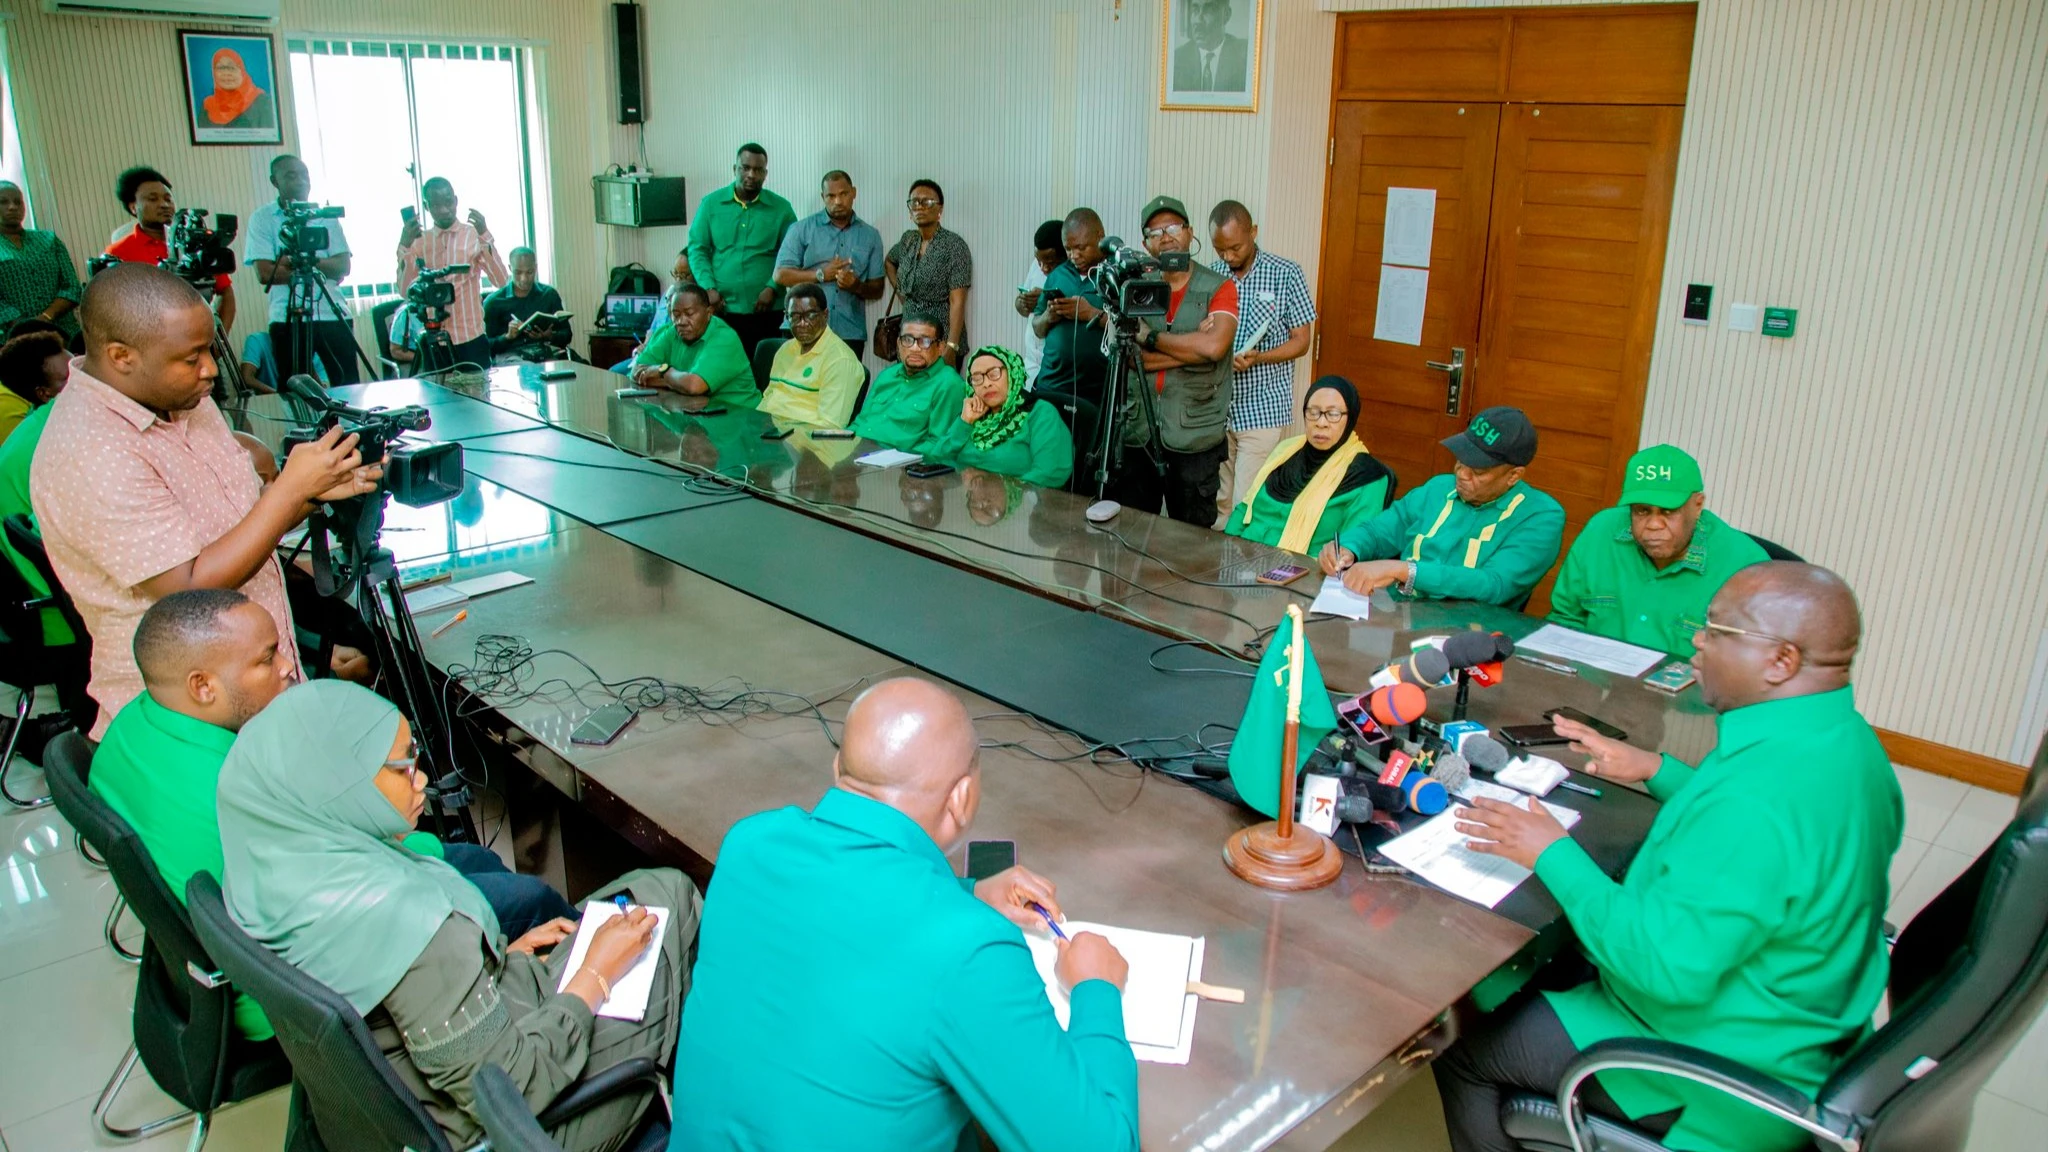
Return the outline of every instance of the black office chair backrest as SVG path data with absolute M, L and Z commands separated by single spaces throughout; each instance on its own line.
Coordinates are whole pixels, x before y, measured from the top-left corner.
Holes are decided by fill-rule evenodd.
M 292 1064 L 296 1083 L 309 1106 L 321 1143 L 333 1150 L 451 1152 L 444 1135 L 377 1046 L 361 1016 L 341 995 L 302 973 L 245 933 L 229 916 L 217 878 L 202 872 L 191 877 L 186 897 L 198 935 L 231 979 L 263 1008 Z
M 484 1064 L 473 1076 L 472 1083 L 476 1112 L 493 1152 L 562 1152 L 561 1146 L 551 1138 L 534 1117 L 525 1098 L 504 1070 L 495 1064 Z
M 1771 561 L 1805 562 L 1803 557 L 1779 544 L 1753 533 L 1743 533 L 1750 537 L 1766 554 Z
M 233 1035 L 232 990 L 225 984 L 210 988 L 199 981 L 217 971 L 210 954 L 200 942 L 184 906 L 175 897 L 134 828 L 88 787 L 92 750 L 80 733 L 68 731 L 51 740 L 44 755 L 46 774 L 58 811 L 103 857 L 116 886 L 145 932 L 133 1013 L 133 1037 L 143 1063 L 158 1086 L 187 1108 L 210 1111 L 219 1104 L 223 1070 Z
M 70 627 L 78 642 L 89 642 L 89 633 L 74 604 L 58 578 L 50 561 L 44 542 L 34 521 L 24 513 L 7 516 L 0 526 L 10 546 L 34 567 L 49 589 L 52 604 Z M 41 630 L 34 631 L 40 645 Z
M 773 363 L 776 355 L 784 345 L 788 343 L 788 338 L 771 338 L 762 339 L 754 349 L 751 365 L 753 375 L 757 388 L 764 392 L 770 381 Z
M 1817 1103 L 1837 1115 L 1863 1118 L 1869 1129 L 1865 1152 L 1938 1152 L 1962 1149 L 1977 1093 L 2048 1002 L 2048 788 L 2025 798 L 2012 822 L 1972 866 L 1914 918 L 1901 935 L 1891 955 L 1891 1015 L 1884 1026 L 1855 1047 L 1820 1092 Z
M 392 319 L 398 309 L 404 305 L 403 299 L 395 299 L 376 304 L 371 310 L 371 317 L 380 359 L 384 361 L 393 361 L 390 328 Z

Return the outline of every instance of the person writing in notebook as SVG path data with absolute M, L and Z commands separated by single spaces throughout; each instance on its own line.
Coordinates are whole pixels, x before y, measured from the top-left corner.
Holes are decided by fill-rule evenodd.
M 764 1148 L 830 1148 L 846 1152 L 955 1149 L 972 1121 L 1008 1152 L 1138 1148 L 1137 1068 L 1123 1025 L 1121 991 L 1128 965 L 1103 936 L 1081 932 L 1062 945 L 1056 973 L 1070 992 L 1070 1027 L 1061 1030 L 1020 929 L 1041 931 L 1060 914 L 1053 884 L 1019 867 L 970 885 L 955 875 L 946 856 L 965 841 L 981 798 L 977 736 L 967 712 L 951 693 L 927 681 L 906 678 L 881 682 L 854 701 L 834 769 L 834 785 L 809 812 L 791 806 L 737 823 L 722 844 L 679 1041 L 672 1152 Z

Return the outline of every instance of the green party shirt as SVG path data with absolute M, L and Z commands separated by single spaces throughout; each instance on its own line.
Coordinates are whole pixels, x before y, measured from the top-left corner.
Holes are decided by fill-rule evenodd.
M 1685 555 L 1664 569 L 1656 568 L 1632 537 L 1630 511 L 1626 506 L 1604 509 L 1589 520 L 1569 551 L 1551 594 L 1551 621 L 1621 641 L 1688 657 L 1695 652 L 1691 637 L 1704 625 L 1708 603 L 1726 580 L 1737 570 L 1769 558 L 1755 540 L 1728 525 L 1709 510 L 1701 513 Z
M 932 452 L 933 457 L 960 468 L 975 468 L 1042 487 L 1055 488 L 1063 486 L 1071 476 L 1074 453 L 1073 439 L 1055 405 L 1046 401 L 1032 401 L 1024 425 L 1004 441 L 985 449 L 974 446 L 971 437 L 974 426 L 956 416 L 943 432 Z
M 650 336 L 633 362 L 633 369 L 648 365 L 667 364 L 671 370 L 698 375 L 708 386 L 707 402 L 748 409 L 757 407 L 761 396 L 753 381 L 751 363 L 736 333 L 721 319 L 712 316 L 703 335 L 693 343 L 683 340 L 674 324 L 662 329 Z
M 1598 979 L 1548 998 L 1574 1044 L 1582 1048 L 1612 1037 L 1648 1037 L 1700 1047 L 1814 1094 L 1867 1027 L 1887 983 L 1888 955 L 1881 938 L 1890 860 L 1902 841 L 1903 799 L 1895 774 L 1874 730 L 1856 710 L 1851 687 L 1736 708 L 1718 716 L 1718 746 L 1695 770 L 1668 756 L 1647 787 L 1664 804 L 1621 883 L 1614 882 L 1568 836 L 1545 849 L 1534 868 L 1564 911 Z M 1684 1108 L 1665 1145 L 1689 1152 L 1763 1152 L 1809 1146 L 1800 1130 L 1728 1097 L 1674 1077 L 1607 1071 L 1598 1080 L 1633 1118 Z
M 1386 506 L 1387 480 L 1383 477 L 1348 491 L 1334 494 L 1325 504 L 1315 526 L 1307 552 L 1312 557 L 1345 529 L 1381 512 Z M 1272 547 L 1278 547 L 1295 502 L 1282 502 L 1272 497 L 1260 483 L 1230 513 L 1224 532 Z M 1250 521 L 1246 522 L 1247 503 L 1251 509 Z
M 46 403 L 30 412 L 0 446 L 0 520 L 16 515 L 34 516 L 29 493 L 29 477 L 32 460 L 53 406 Z M 0 550 L 38 597 L 50 595 L 50 589 L 35 565 L 15 550 L 10 542 L 0 533 Z M 45 643 L 51 647 L 72 644 L 76 637 L 58 610 L 52 607 L 41 610 Z
M 689 230 L 686 257 L 695 282 L 722 295 L 726 312 L 753 313 L 760 291 L 773 286 L 776 257 L 785 234 L 797 220 L 789 201 L 763 187 L 751 203 L 739 200 L 730 184 L 704 196 Z M 772 309 L 782 308 L 783 291 L 776 287 Z
M 973 896 L 932 839 L 905 814 L 880 802 L 834 787 L 808 812 L 793 807 L 754 815 L 734 826 L 723 842 L 704 908 L 696 961 L 677 1045 L 676 1066 L 691 1070 L 675 1084 L 673 1152 L 827 1148 L 842 1152 L 954 1152 L 971 1120 L 1007 1152 L 1112 1151 L 1138 1148 L 1138 1074 L 1124 1031 L 1119 990 L 1103 980 L 1082 981 L 1070 991 L 1070 1027 L 1061 1030 L 1019 927 Z
M 1521 480 L 1496 500 L 1475 507 L 1456 497 L 1456 475 L 1447 473 L 1433 477 L 1366 522 L 1339 533 L 1337 543 L 1361 560 L 1398 559 L 1416 562 L 1415 592 L 1425 598 L 1470 600 L 1512 607 L 1522 603 L 1558 557 L 1565 518 L 1558 501 Z
M 900 361 L 889 366 L 876 379 L 852 427 L 860 436 L 903 451 L 929 455 L 940 445 L 951 424 L 959 422 L 959 414 L 968 388 L 956 369 L 936 359 L 930 367 L 916 373 L 908 372 Z
M 220 772 L 237 733 L 161 706 L 146 691 L 120 710 L 108 728 L 92 760 L 88 787 L 133 828 L 172 893 L 182 904 L 189 879 L 200 871 L 220 876 L 224 862 L 215 800 Z M 273 1029 L 255 1002 L 238 990 L 232 1013 L 237 1028 L 248 1040 L 271 1038 Z M 438 839 L 424 832 L 405 837 L 404 846 L 420 855 L 441 858 L 444 851 Z

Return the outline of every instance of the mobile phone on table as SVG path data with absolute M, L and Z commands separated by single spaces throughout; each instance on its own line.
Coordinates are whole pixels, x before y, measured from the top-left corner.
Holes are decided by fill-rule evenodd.
M 1561 716 L 1587 726 L 1602 736 L 1618 741 L 1626 739 L 1627 734 L 1624 730 L 1577 709 L 1568 707 L 1561 707 L 1548 710 L 1543 714 L 1547 717 Z
M 636 713 L 624 702 L 614 702 L 599 709 L 586 718 L 571 734 L 572 743 L 584 745 L 605 745 L 611 743 L 635 719 Z
M 905 469 L 907 475 L 914 479 L 926 479 L 945 475 L 956 471 L 952 466 L 935 462 L 924 461 L 909 465 Z
M 762 440 L 777 441 L 786 439 L 792 435 L 794 431 L 793 427 L 778 428 L 772 427 L 760 434 Z
M 630 387 L 615 390 L 615 395 L 623 399 L 651 397 L 658 393 L 655 389 L 639 387 Z
M 1016 865 L 1016 854 L 1014 841 L 1004 840 L 987 840 L 983 841 L 971 841 L 968 846 L 967 878 L 976 881 L 989 878 Z
M 693 411 L 686 411 L 686 414 L 701 417 L 715 416 L 726 414 L 728 409 L 722 406 L 709 406 Z
M 810 434 L 813 439 L 826 440 L 843 440 L 856 438 L 857 434 L 851 430 L 845 429 L 817 428 L 813 430 Z
M 1257 582 L 1272 585 L 1284 585 L 1292 582 L 1311 571 L 1308 567 L 1288 564 L 1278 566 L 1263 573 L 1256 577 Z
M 1557 735 L 1550 724 L 1533 724 L 1500 727 L 1497 731 L 1502 741 L 1519 748 L 1558 745 L 1570 743 L 1565 737 Z
M 570 367 L 562 367 L 543 370 L 539 375 L 541 380 L 550 381 L 572 379 L 577 375 L 575 369 Z

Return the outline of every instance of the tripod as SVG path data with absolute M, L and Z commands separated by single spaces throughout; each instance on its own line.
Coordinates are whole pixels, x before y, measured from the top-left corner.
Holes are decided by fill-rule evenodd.
M 1151 464 L 1164 478 L 1166 467 L 1153 395 L 1142 376 L 1142 355 L 1137 344 L 1138 320 L 1107 311 L 1110 349 L 1097 431 L 1096 501 L 1105 500 L 1111 477 L 1121 473 L 1126 447 L 1142 447 Z M 1128 396 L 1135 392 L 1144 411 L 1149 435 L 1142 445 L 1126 445 L 1124 437 Z
M 453 341 L 445 326 L 448 316 L 447 308 L 434 305 L 420 307 L 407 303 L 408 307 L 420 322 L 422 333 L 416 351 L 415 376 L 424 377 L 447 372 L 457 367 Z
M 286 319 L 287 330 L 283 348 L 275 349 L 280 379 L 296 374 L 312 374 L 315 345 L 311 328 L 320 304 L 324 303 L 336 318 L 350 315 L 333 293 L 332 287 L 317 268 L 317 254 L 293 252 L 287 298 Z M 347 337 L 350 350 L 365 370 L 365 379 L 376 379 L 379 373 L 349 329 Z M 276 285 L 266 282 L 266 293 Z
M 218 367 L 213 391 L 213 397 L 217 405 L 238 404 L 246 398 L 247 388 L 239 358 L 234 352 L 230 335 L 221 324 L 209 284 L 202 294 L 207 295 L 209 308 L 213 310 L 213 323 L 214 333 L 211 351 Z

